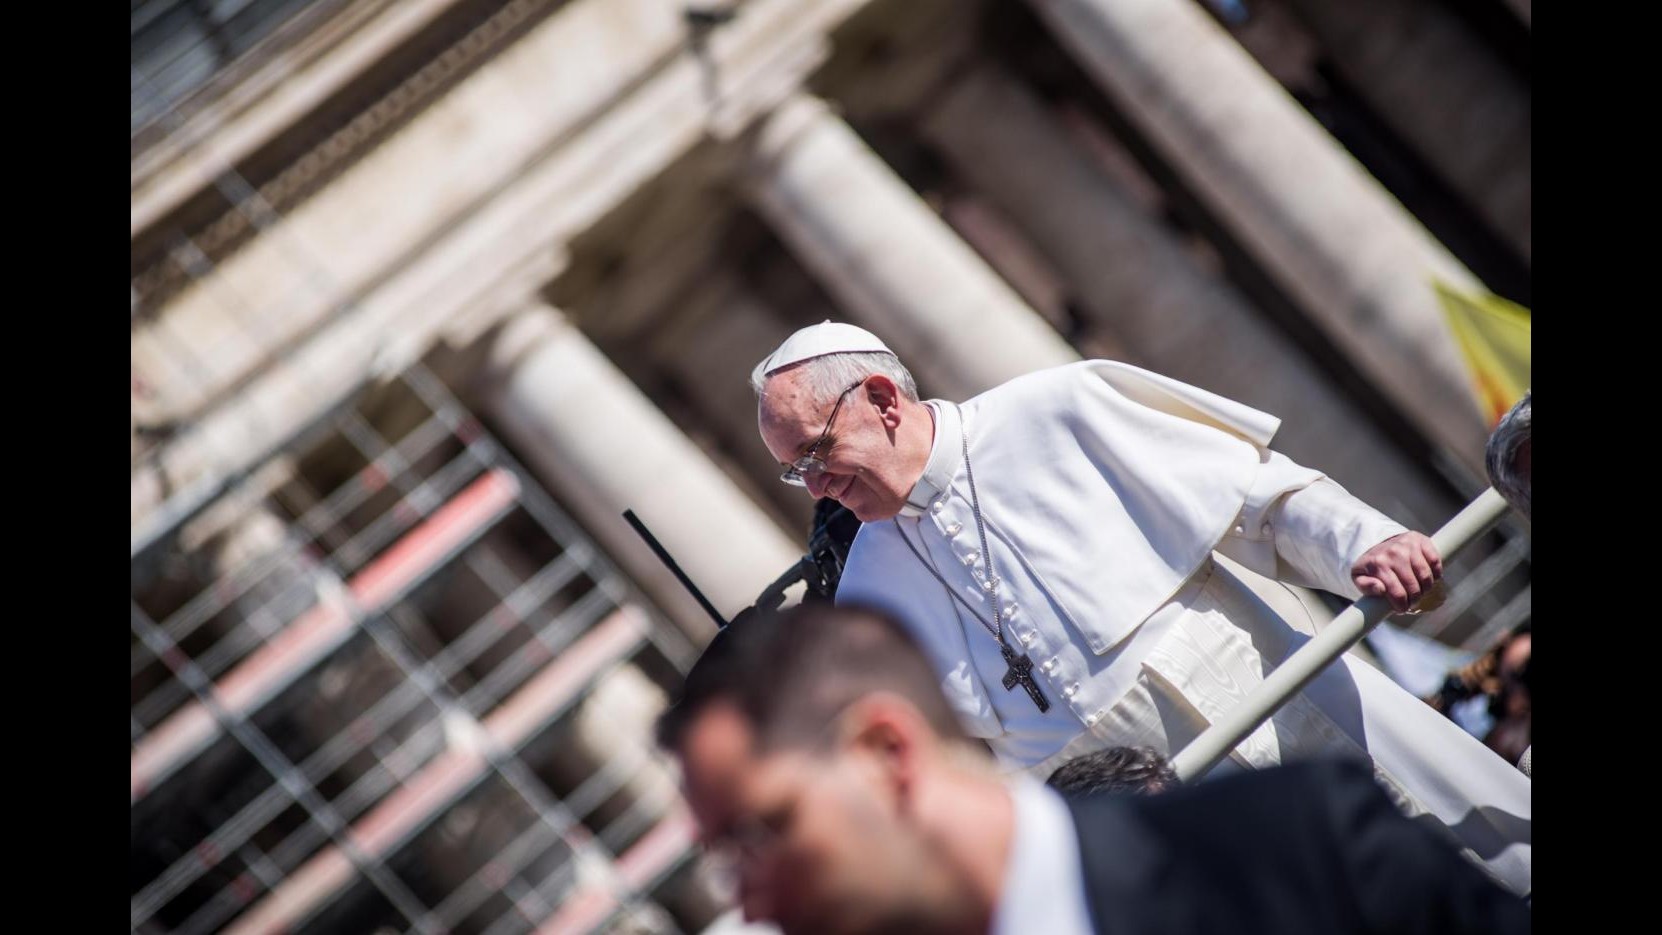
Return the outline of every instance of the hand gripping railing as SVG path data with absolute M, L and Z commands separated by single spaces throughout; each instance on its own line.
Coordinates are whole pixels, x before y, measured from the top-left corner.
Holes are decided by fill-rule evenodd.
M 1238 705 L 1205 730 L 1172 759 L 1172 767 L 1185 783 L 1205 774 L 1325 668 L 1358 642 L 1391 611 L 1385 597 L 1366 597 L 1350 605 L 1273 671 Z M 1489 487 L 1431 537 L 1444 562 L 1492 526 L 1507 512 L 1507 504 L 1495 490 Z

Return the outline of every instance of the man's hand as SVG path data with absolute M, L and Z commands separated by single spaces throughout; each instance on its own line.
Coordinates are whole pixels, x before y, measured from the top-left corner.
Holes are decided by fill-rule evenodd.
M 1421 533 L 1409 531 L 1385 540 L 1364 553 L 1350 569 L 1353 581 L 1364 595 L 1385 596 L 1396 613 L 1406 612 L 1441 577 L 1443 570 L 1441 558 L 1431 539 Z

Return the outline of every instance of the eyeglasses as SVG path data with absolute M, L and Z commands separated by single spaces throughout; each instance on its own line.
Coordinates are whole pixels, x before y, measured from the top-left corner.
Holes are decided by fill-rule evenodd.
M 781 816 L 771 816 L 767 819 L 747 815 L 737 819 L 727 831 L 704 842 L 705 850 L 718 860 L 736 867 L 743 861 L 754 861 L 766 855 L 782 838 L 790 817 L 788 813 Z
M 824 472 L 828 468 L 825 462 L 815 454 L 828 438 L 835 419 L 848 394 L 866 382 L 863 378 L 843 391 L 832 411 L 822 435 L 807 451 L 803 456 L 795 460 L 780 476 L 780 480 L 789 485 L 806 487 L 808 478 L 814 477 Z
M 786 843 L 803 808 L 814 809 L 812 805 L 804 805 L 804 798 L 813 796 L 812 787 L 829 775 L 825 769 L 809 767 L 799 770 L 795 782 L 788 785 L 785 797 L 764 808 L 747 809 L 734 816 L 721 832 L 701 836 L 701 844 L 719 883 L 737 899 L 737 888 L 743 868 L 765 866 L 775 855 L 775 849 Z M 844 705 L 803 746 L 808 749 L 821 749 L 821 745 L 832 739 L 844 723 L 843 718 L 851 705 Z
M 796 810 L 795 798 L 774 814 L 764 816 L 746 815 L 739 818 L 723 833 L 703 839 L 701 843 L 707 858 L 707 866 L 719 888 L 727 893 L 730 899 L 738 900 L 740 883 L 748 867 L 753 872 L 768 865 L 775 855 L 775 851 L 789 834 Z

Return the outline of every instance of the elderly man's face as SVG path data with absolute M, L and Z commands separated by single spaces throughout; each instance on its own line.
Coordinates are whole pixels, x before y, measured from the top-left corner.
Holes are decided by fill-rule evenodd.
M 901 405 L 890 390 L 894 384 L 870 377 L 866 384 L 851 391 L 837 414 L 829 436 L 813 453 L 827 465 L 824 473 L 806 478 L 808 492 L 816 498 L 830 497 L 849 509 L 863 523 L 897 516 L 921 469 L 909 469 L 893 426 L 885 422 L 884 407 Z M 822 437 L 836 400 L 815 400 L 800 386 L 800 370 L 789 370 L 770 377 L 759 405 L 758 424 L 762 439 L 772 456 L 784 467 L 804 455 Z
M 910 930 L 915 917 L 906 907 L 917 889 L 910 882 L 921 863 L 907 848 L 908 836 L 891 808 L 885 805 L 876 776 L 852 755 L 840 752 L 819 756 L 796 750 L 759 755 L 749 723 L 733 705 L 715 702 L 689 726 L 677 751 L 682 764 L 685 795 L 699 824 L 704 843 L 737 874 L 738 897 L 747 921 L 771 921 L 787 933 L 861 933 Z

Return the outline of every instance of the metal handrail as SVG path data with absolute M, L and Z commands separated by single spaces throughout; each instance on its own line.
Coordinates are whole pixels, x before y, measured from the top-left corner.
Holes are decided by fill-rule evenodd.
M 1320 673 L 1357 643 L 1392 610 L 1386 598 L 1369 596 L 1351 604 L 1264 678 L 1263 682 L 1250 691 L 1244 701 L 1211 725 L 1172 759 L 1171 764 L 1180 779 L 1186 782 L 1204 775 Z M 1498 522 L 1505 514 L 1509 506 L 1493 488 L 1486 489 L 1431 537 L 1446 565 L 1447 560 Z

